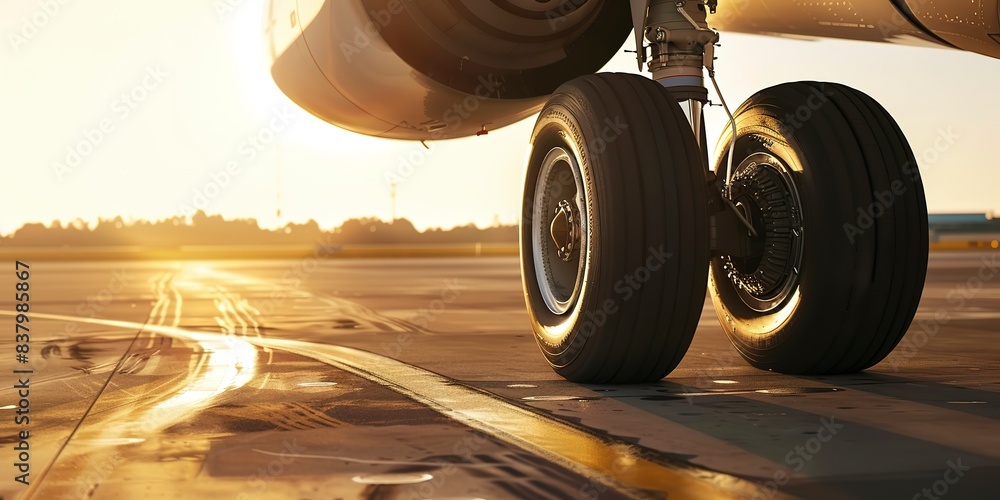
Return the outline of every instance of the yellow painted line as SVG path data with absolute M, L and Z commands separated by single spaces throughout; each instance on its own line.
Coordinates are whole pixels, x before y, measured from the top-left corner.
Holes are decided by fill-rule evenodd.
M 932 251 L 959 250 L 983 250 L 996 249 L 1000 248 L 1000 241 L 996 240 L 977 241 L 967 240 L 956 240 L 950 241 L 931 242 L 928 248 Z
M 474 388 L 458 384 L 444 376 L 376 354 L 346 347 L 272 338 L 239 337 L 241 341 L 297 354 L 329 364 L 392 389 L 465 425 L 591 478 L 593 485 L 581 485 L 581 491 L 600 491 L 603 486 L 636 495 L 691 499 L 751 497 L 758 493 L 770 498 L 785 498 L 782 494 L 774 495 L 754 483 L 732 476 L 691 466 L 663 464 L 645 458 L 642 450 L 630 444 L 595 435 L 583 429 L 506 401 L 499 397 Z M 36 318 L 88 323 L 147 331 L 198 341 L 220 341 L 220 335 L 161 325 L 145 325 L 135 322 L 35 313 Z M 8 311 L 0 311 L 0 315 L 15 315 Z
M 668 495 L 672 498 L 738 498 L 759 491 L 755 485 L 737 478 L 713 472 L 661 464 L 645 459 L 638 448 L 623 442 L 613 442 L 576 427 L 508 402 L 494 395 L 456 383 L 448 378 L 396 360 L 361 350 L 332 345 L 322 345 L 279 339 L 255 339 L 271 347 L 313 358 L 389 387 L 470 427 L 575 471 L 596 481 L 589 491 L 599 491 L 596 485 L 604 485 L 628 492 L 645 491 Z

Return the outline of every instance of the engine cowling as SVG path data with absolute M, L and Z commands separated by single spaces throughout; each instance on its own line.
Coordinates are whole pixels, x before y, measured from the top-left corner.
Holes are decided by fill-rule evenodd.
M 535 114 L 552 91 L 567 80 L 599 70 L 620 47 L 631 28 L 628 2 L 611 0 L 269 0 L 266 28 L 272 76 L 283 93 L 309 112 L 339 127 L 368 135 L 409 140 L 444 139 L 474 135 L 484 127 L 492 130 Z

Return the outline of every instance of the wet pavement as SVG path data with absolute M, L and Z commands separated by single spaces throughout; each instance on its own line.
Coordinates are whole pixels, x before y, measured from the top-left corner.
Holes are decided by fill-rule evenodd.
M 584 386 L 560 380 L 544 363 L 527 328 L 516 258 L 85 263 L 40 262 L 31 266 L 29 363 L 17 363 L 13 334 L 0 339 L 0 371 L 7 379 L 0 391 L 0 498 L 167 498 L 216 496 L 220 498 L 725 498 L 989 498 L 1000 484 L 1000 307 L 999 253 L 934 253 L 918 320 L 890 358 L 865 373 L 831 377 L 794 377 L 758 371 L 743 363 L 724 337 L 708 301 L 692 347 L 678 369 L 657 385 Z M 15 302 L 0 302 L 0 321 L 15 330 Z M 19 426 L 15 420 L 22 398 L 30 401 L 30 422 Z M 27 477 L 14 463 L 28 441 Z M 30 378 L 28 398 L 18 396 L 19 377 Z M 16 284 L 10 275 L 0 286 L 11 290 Z

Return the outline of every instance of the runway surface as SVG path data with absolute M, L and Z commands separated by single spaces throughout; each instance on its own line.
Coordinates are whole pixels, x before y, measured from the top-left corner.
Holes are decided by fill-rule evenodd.
M 17 362 L 14 262 L 0 281 L 0 322 L 9 334 L 0 337 L 0 371 L 5 378 L 0 395 L 0 496 L 4 498 L 484 498 L 994 498 L 1000 480 L 1000 252 L 934 253 L 917 321 L 889 359 L 865 373 L 827 377 L 795 377 L 759 371 L 745 364 L 725 339 L 709 300 L 691 348 L 679 367 L 660 383 L 630 386 L 584 386 L 560 380 L 545 364 L 529 334 L 516 258 L 381 259 L 166 262 L 30 262 L 29 362 Z

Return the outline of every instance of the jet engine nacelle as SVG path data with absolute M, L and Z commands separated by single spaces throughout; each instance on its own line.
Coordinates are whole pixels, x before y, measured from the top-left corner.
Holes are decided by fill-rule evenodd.
M 410 140 L 445 139 L 474 135 L 483 128 L 497 128 L 522 119 L 538 111 L 555 88 L 572 78 L 598 71 L 620 47 L 631 29 L 629 2 L 611 0 L 270 0 L 265 21 L 272 76 L 281 90 L 296 103 L 313 114 L 344 129 L 374 136 Z

